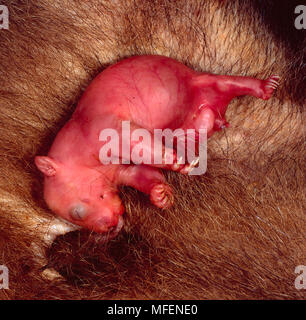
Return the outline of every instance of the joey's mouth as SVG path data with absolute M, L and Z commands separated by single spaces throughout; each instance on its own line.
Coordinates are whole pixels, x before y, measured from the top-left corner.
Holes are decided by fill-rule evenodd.
M 118 223 L 114 230 L 112 232 L 116 235 L 120 232 L 124 224 L 124 220 L 122 216 L 119 216 L 118 221 Z
M 118 220 L 118 224 L 116 226 L 109 228 L 109 230 L 103 233 L 96 231 L 96 234 L 99 235 L 99 239 L 106 242 L 112 239 L 113 239 L 118 235 L 122 228 L 124 224 L 124 220 L 122 216 L 119 216 Z M 87 227 L 85 226 L 81 226 L 73 223 L 65 219 L 61 218 L 62 221 L 69 225 L 75 230 L 87 229 L 91 230 L 90 229 L 94 230 L 94 228 Z
M 119 216 L 118 221 L 118 225 L 111 228 L 105 233 L 101 234 L 102 237 L 100 238 L 104 241 L 108 241 L 115 238 L 118 235 L 122 228 L 124 224 L 124 221 L 122 216 Z

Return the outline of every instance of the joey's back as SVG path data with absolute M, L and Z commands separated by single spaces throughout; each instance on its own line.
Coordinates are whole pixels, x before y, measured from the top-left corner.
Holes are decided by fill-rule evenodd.
M 121 120 L 129 120 L 141 127 L 149 129 L 160 128 L 176 128 L 182 124 L 192 104 L 193 97 L 190 93 L 190 80 L 197 73 L 181 63 L 170 58 L 159 56 L 151 56 L 147 55 L 128 58 L 106 69 L 94 79 L 83 95 L 76 110 L 75 115 L 80 118 L 92 121 L 94 119 L 98 117 L 104 117 L 110 114 L 114 114 Z

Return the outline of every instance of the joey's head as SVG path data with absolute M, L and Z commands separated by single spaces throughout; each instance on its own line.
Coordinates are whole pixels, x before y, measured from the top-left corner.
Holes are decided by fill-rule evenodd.
M 38 168 L 44 175 L 44 198 L 49 208 L 56 214 L 72 223 L 100 233 L 108 233 L 110 237 L 115 236 L 120 230 L 123 224 L 122 215 L 124 211 L 120 198 L 110 184 L 105 176 L 98 171 L 94 169 L 81 166 L 75 166 L 67 165 L 46 156 L 36 156 L 35 163 Z

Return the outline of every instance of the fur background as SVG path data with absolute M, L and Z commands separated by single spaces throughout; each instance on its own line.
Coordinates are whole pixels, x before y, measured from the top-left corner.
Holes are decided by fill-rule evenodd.
M 228 1 L 116 0 L 112 1 L 44 0 L 6 0 L 1 3 L 8 6 L 10 14 L 10 30 L 0 30 L 0 264 L 7 265 L 10 273 L 9 290 L 0 290 L 0 299 L 305 299 L 305 291 L 294 288 L 295 266 L 306 265 L 305 194 L 305 31 L 294 29 L 294 13 L 295 1 L 252 1 Z M 34 165 L 34 155 L 46 155 L 55 135 L 71 115 L 83 91 L 93 78 L 106 67 L 129 55 L 162 54 L 176 59 L 195 69 L 220 74 L 245 75 L 263 78 L 275 73 L 281 76 L 281 86 L 268 102 L 246 96 L 236 99 L 228 107 L 227 117 L 232 127 L 213 136 L 208 143 L 208 171 L 204 176 L 188 177 L 169 172 L 165 173 L 175 191 L 175 206 L 169 210 L 162 211 L 152 206 L 146 196 L 129 188 L 122 188 L 121 196 L 126 207 L 125 227 L 118 237 L 107 244 L 102 243 L 100 236 L 83 230 L 57 237 L 50 247 L 43 240 L 54 218 L 43 201 L 42 177 Z M 48 277 L 43 271 L 50 268 L 57 271 L 62 277 Z M 43 248 L 47 258 L 39 256 L 37 248 Z

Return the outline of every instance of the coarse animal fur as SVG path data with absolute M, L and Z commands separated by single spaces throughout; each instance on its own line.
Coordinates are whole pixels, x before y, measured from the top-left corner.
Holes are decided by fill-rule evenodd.
M 268 0 L 263 8 L 255 1 L 223 1 L 119 0 L 113 1 L 7 0 L 1 3 L 8 6 L 10 14 L 10 30 L 0 30 L 0 155 L 0 265 L 6 265 L 10 273 L 9 289 L 0 291 L 0 299 L 283 299 L 304 299 L 305 292 L 294 287 L 296 265 L 306 265 L 305 221 L 305 72 L 303 63 L 305 56 L 305 30 L 294 30 L 294 1 L 283 2 Z M 175 201 L 173 208 L 163 211 L 152 206 L 146 196 L 129 188 L 122 188 L 121 195 L 126 209 L 124 229 L 118 237 L 106 243 L 100 235 L 79 230 L 57 237 L 51 246 L 45 240 L 56 220 L 43 201 L 41 175 L 35 167 L 33 159 L 38 154 L 46 154 L 57 132 L 70 117 L 83 91 L 93 78 L 107 66 L 130 55 L 159 54 L 174 58 L 197 70 L 220 74 L 242 75 L 263 78 L 273 74 L 281 75 L 281 86 L 270 101 L 262 101 L 249 97 L 238 98 L 231 102 L 226 115 L 232 127 L 213 136 L 208 143 L 208 172 L 202 176 L 186 176 L 166 171 L 167 180 L 174 187 Z

